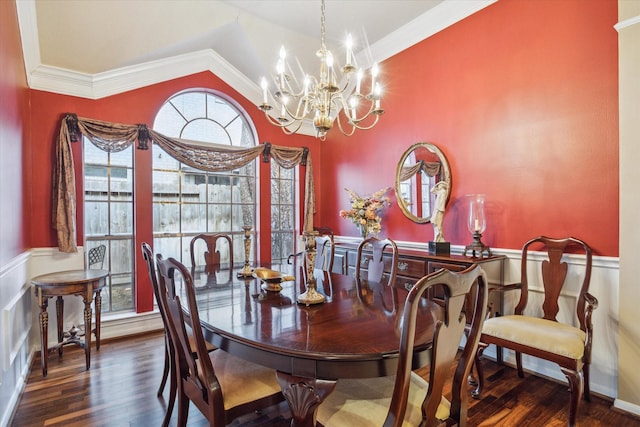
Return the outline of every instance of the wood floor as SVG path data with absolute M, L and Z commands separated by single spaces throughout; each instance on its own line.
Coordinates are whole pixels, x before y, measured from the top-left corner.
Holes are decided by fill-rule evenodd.
M 42 378 L 39 355 L 35 357 L 27 384 L 10 426 L 160 426 L 165 412 L 166 401 L 155 397 L 163 366 L 163 336 L 160 332 L 123 339 L 104 341 L 99 352 L 92 349 L 90 371 L 85 370 L 84 354 L 78 346 L 65 347 L 65 353 L 60 360 L 56 353 L 49 356 L 49 376 Z M 521 380 L 511 367 L 497 367 L 494 363 L 486 362 L 487 384 L 482 400 L 477 401 L 470 399 L 468 426 L 536 426 L 567 426 L 568 391 L 564 385 L 530 375 Z M 594 396 L 591 402 L 582 402 L 577 424 L 582 427 L 609 426 L 623 427 L 640 426 L 640 419 L 611 409 L 611 402 Z M 233 427 L 248 427 L 257 426 L 274 427 L 289 426 L 289 414 L 286 403 L 257 414 L 251 414 L 232 423 Z M 203 426 L 207 424 L 196 408 L 191 405 L 188 426 Z M 175 425 L 177 409 L 175 410 L 171 425 Z M 163 396 L 168 398 L 168 389 Z

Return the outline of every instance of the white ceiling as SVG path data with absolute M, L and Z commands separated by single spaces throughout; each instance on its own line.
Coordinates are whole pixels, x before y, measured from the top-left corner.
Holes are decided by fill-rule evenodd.
M 320 46 L 320 0 L 16 0 L 28 82 L 31 88 L 82 97 L 95 99 L 207 70 L 215 74 L 256 105 L 261 102 L 259 83 L 262 76 L 274 75 L 279 48 L 286 45 L 290 67 L 297 72 L 301 68 L 311 74 L 318 74 L 319 66 L 315 53 Z M 497 1 L 493 0 L 326 0 L 326 43 L 340 64 L 344 62 L 344 41 L 348 31 L 354 37 L 357 64 L 366 68 L 374 62 L 380 62 Z

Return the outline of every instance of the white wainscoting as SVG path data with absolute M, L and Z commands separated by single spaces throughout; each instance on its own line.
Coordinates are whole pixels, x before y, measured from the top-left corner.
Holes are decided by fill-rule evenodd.
M 6 265 L 0 266 L 0 426 L 6 426 L 23 389 L 25 379 L 28 374 L 32 356 L 32 352 L 29 342 L 29 332 L 32 326 L 31 315 L 32 292 L 27 279 L 28 275 L 27 269 L 29 254 L 25 252 L 13 259 Z

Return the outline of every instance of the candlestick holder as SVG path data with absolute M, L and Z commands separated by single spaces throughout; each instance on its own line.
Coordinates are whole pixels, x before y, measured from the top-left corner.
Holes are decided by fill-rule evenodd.
M 306 280 L 306 291 L 297 297 L 297 302 L 306 305 L 317 304 L 325 302 L 325 296 L 317 292 L 317 283 L 314 275 L 314 271 L 316 252 L 316 236 L 318 235 L 318 231 L 305 231 L 303 234 L 305 241 L 305 258 Z
M 244 265 L 241 271 L 237 272 L 237 277 L 242 278 L 248 278 L 252 277 L 253 270 L 250 266 L 250 262 L 249 261 L 250 257 L 251 241 L 251 232 L 252 226 L 243 226 L 244 232 L 244 242 L 245 256 Z
M 469 207 L 468 223 L 467 224 L 469 230 L 472 234 L 473 241 L 464 248 L 463 256 L 467 256 L 468 250 L 471 254 L 471 257 L 483 258 L 486 251 L 487 256 L 491 256 L 491 252 L 490 247 L 485 245 L 481 240 L 482 234 L 486 228 L 486 221 L 484 209 L 484 194 L 472 194 L 467 196 Z

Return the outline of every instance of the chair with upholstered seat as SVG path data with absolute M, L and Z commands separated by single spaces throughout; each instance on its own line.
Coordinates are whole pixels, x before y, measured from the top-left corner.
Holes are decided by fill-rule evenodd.
M 210 426 L 219 427 L 225 426 L 241 415 L 271 406 L 285 400 L 278 384 L 274 370 L 243 360 L 221 350 L 208 353 L 200 322 L 192 276 L 185 266 L 173 258 L 163 259 L 161 255 L 156 255 L 157 262 L 160 303 L 164 305 L 167 316 L 169 330 L 177 358 L 178 404 L 178 426 L 186 426 L 190 401 L 193 402 L 207 419 Z M 178 295 L 177 280 L 181 280 L 183 296 Z M 190 340 L 195 344 L 195 354 L 191 351 Z M 187 316 L 183 309 L 189 310 Z
M 522 248 L 520 298 L 513 315 L 490 318 L 484 324 L 476 359 L 478 375 L 478 385 L 473 397 L 480 397 L 484 381 L 480 359 L 485 348 L 491 344 L 515 351 L 518 375 L 523 378 L 522 353 L 557 363 L 568 380 L 570 392 L 569 425 L 574 427 L 581 396 L 590 400 L 589 373 L 593 332 L 592 325 L 592 313 L 598 303 L 597 299 L 589 293 L 592 259 L 592 251 L 585 242 L 573 237 L 558 239 L 541 236 L 528 241 Z M 563 321 L 558 320 L 560 308 L 559 300 L 568 281 L 575 285 L 577 294 L 574 299 L 574 291 L 570 291 L 570 298 L 563 298 L 563 306 L 575 300 L 575 312 L 562 313 Z M 571 267 L 571 275 L 565 259 L 568 256 L 579 256 L 585 260 L 579 263 L 581 267 Z M 545 254 L 547 258 L 540 262 L 541 269 L 531 267 L 534 262 L 541 258 L 540 254 Z M 529 289 L 535 289 L 535 293 L 528 293 Z M 532 256 L 531 251 L 536 251 L 538 255 Z
M 357 249 L 357 255 L 355 269 L 355 278 L 359 281 L 365 278 L 370 281 L 377 282 L 381 282 L 387 272 L 386 282 L 389 285 L 394 285 L 396 276 L 398 260 L 398 249 L 396 243 L 389 238 L 381 239 L 374 237 L 370 237 L 363 240 L 359 245 Z M 364 250 L 371 251 L 371 255 L 364 256 Z M 366 269 L 366 277 L 361 276 Z M 386 263 L 390 268 L 385 268 Z
M 177 390 L 177 382 L 175 374 L 175 358 L 173 346 L 167 327 L 167 318 L 164 310 L 164 306 L 160 304 L 160 299 L 159 288 L 154 260 L 153 251 L 148 243 L 144 242 L 141 245 L 142 254 L 146 264 L 151 284 L 161 317 L 165 326 L 165 342 L 163 375 L 156 396 L 161 397 L 168 378 L 171 372 L 168 405 L 164 420 L 162 425 L 167 426 L 171 417 L 175 401 Z M 207 351 L 214 351 L 217 347 L 207 342 Z M 195 345 L 191 342 L 192 351 L 195 351 Z
M 443 269 L 421 278 L 411 289 L 405 302 L 401 322 L 400 351 L 396 376 L 359 379 L 339 379 L 334 390 L 319 407 L 316 414 L 318 422 L 326 427 L 420 426 L 451 425 L 465 426 L 467 415 L 467 378 L 473 362 L 483 321 L 486 315 L 488 294 L 485 273 L 477 264 L 461 272 L 454 272 Z M 428 382 L 412 371 L 415 363 L 413 358 L 418 308 L 426 303 L 425 293 L 433 286 L 441 286 L 445 291 L 444 308 L 430 301 L 435 325 L 433 336 L 433 347 Z M 471 322 L 467 322 L 464 307 L 465 299 L 470 292 L 473 297 L 474 305 Z M 463 350 L 456 362 L 457 354 L 467 323 L 472 325 Z M 443 397 L 444 386 L 452 381 L 452 397 L 450 401 Z M 452 380 L 450 375 L 455 363 L 455 372 Z

